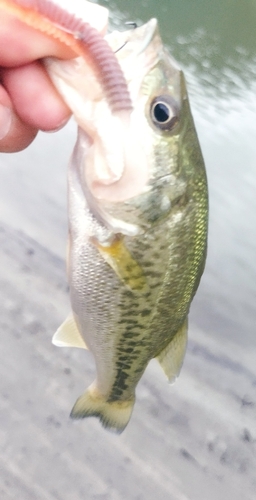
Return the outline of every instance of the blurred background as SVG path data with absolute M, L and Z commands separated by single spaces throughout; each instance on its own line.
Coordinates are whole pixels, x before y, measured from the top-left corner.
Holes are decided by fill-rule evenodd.
M 110 29 L 125 30 L 125 21 L 136 21 L 139 25 L 156 16 L 163 40 L 185 72 L 192 110 L 207 169 L 210 199 L 209 246 L 206 269 L 199 290 L 191 308 L 188 351 L 180 377 L 174 386 L 169 386 L 156 362 L 150 364 L 137 390 L 137 401 L 131 423 L 120 437 L 103 430 L 96 419 L 73 423 L 67 417 L 77 397 L 94 378 L 94 364 L 90 354 L 78 350 L 58 349 L 50 344 L 52 335 L 69 311 L 65 266 L 67 221 L 66 212 L 66 167 L 76 138 L 76 127 L 72 120 L 62 131 L 54 134 L 39 134 L 35 142 L 25 151 L 18 154 L 0 154 L 0 295 L 1 299 L 0 456 L 0 490 L 2 499 L 75 500 L 85 499 L 178 500 L 254 500 L 256 488 L 256 199 L 256 43 L 255 38 L 256 0 L 158 0 L 112 0 L 101 0 L 101 4 L 110 8 Z

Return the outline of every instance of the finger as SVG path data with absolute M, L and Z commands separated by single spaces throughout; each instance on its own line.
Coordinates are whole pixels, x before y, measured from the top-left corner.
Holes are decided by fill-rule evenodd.
M 55 89 L 41 63 L 34 62 L 30 64 L 16 68 L 3 70 L 2 75 L 2 81 L 11 99 L 16 112 L 22 121 L 32 127 L 46 131 L 60 129 L 67 121 L 71 114 L 69 109 Z
M 24 149 L 32 142 L 35 137 L 37 133 L 36 129 L 22 122 L 15 112 L 12 106 L 11 101 L 7 93 L 4 88 L 0 86 L 0 152 L 15 152 L 20 151 Z
M 14 13 L 12 5 L 16 2 L 4 3 L 4 7 L 0 1 L 0 45 L 5 49 L 0 51 L 0 65 L 5 66 L 11 66 L 25 64 L 34 60 L 45 57 L 50 55 L 66 59 L 74 57 L 76 55 L 66 44 L 61 42 L 54 36 L 43 34 L 37 26 L 37 22 L 34 18 L 33 24 L 33 28 L 27 25 L 29 14 L 29 10 L 25 9 L 24 13 Z M 86 1 L 80 6 L 83 19 L 92 26 L 96 28 L 103 36 L 106 33 L 108 21 L 108 10 L 104 7 Z M 63 16 L 60 12 L 60 26 L 62 23 Z M 57 19 L 55 24 L 58 25 Z
M 62 58 L 69 58 L 74 57 L 74 53 L 67 47 L 50 37 L 45 35 L 39 31 L 28 26 L 17 19 L 1 10 L 0 11 L 1 20 L 0 25 L 0 42 L 2 49 L 0 52 L 0 65 L 3 66 L 10 67 L 27 63 L 40 58 L 50 55 Z

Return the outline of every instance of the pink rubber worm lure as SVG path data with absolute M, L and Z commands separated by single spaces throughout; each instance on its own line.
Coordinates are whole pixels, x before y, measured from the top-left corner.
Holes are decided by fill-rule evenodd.
M 118 113 L 124 111 L 132 111 L 132 104 L 127 84 L 120 66 L 115 54 L 101 34 L 92 26 L 55 4 L 50 0 L 0 0 L 0 6 L 4 7 L 6 11 L 14 15 L 26 24 L 58 40 L 68 46 L 78 55 L 88 58 L 93 66 L 96 74 L 105 94 L 110 108 L 113 113 Z

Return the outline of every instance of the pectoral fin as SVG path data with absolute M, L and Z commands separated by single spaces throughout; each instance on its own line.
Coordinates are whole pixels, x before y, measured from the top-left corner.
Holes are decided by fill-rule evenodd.
M 54 335 L 52 339 L 52 343 L 57 346 L 64 347 L 75 347 L 88 349 L 80 333 L 76 324 L 72 312 L 58 329 Z
M 156 358 L 159 362 L 170 383 L 174 383 L 180 372 L 183 362 L 186 351 L 187 341 L 187 334 L 188 322 L 187 317 L 186 319 L 174 337 L 164 350 L 159 354 Z
M 128 249 L 126 247 L 124 243 L 123 238 L 116 237 L 112 244 L 108 246 L 104 246 L 97 242 L 93 241 L 93 242 L 98 249 L 100 253 L 105 260 L 112 268 L 120 279 L 126 285 L 132 290 L 142 292 L 146 291 L 148 287 L 146 279 L 143 270 L 138 263 L 132 256 Z

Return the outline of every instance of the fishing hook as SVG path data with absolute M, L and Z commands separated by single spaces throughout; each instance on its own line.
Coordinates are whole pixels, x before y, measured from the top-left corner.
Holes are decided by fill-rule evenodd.
M 125 22 L 125 25 L 133 27 L 133 29 L 136 29 L 138 26 L 136 22 L 128 21 L 130 22 Z
M 138 26 L 136 22 L 128 21 L 130 22 L 125 22 L 125 25 L 130 26 L 134 29 L 136 29 Z M 125 47 L 128 42 L 128 39 L 122 46 L 118 48 L 115 52 L 116 53 L 118 52 Z

